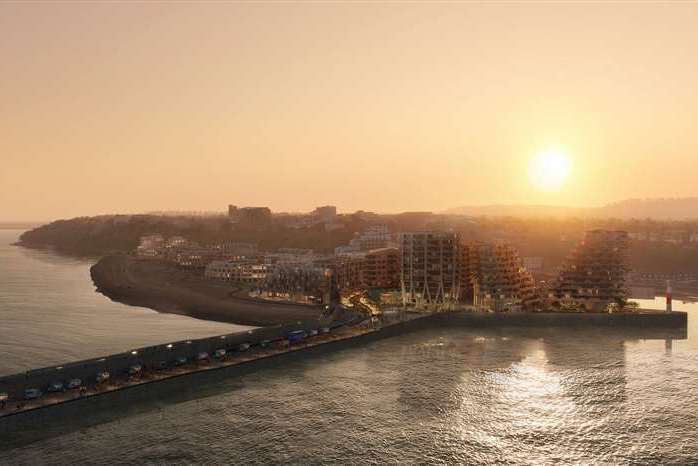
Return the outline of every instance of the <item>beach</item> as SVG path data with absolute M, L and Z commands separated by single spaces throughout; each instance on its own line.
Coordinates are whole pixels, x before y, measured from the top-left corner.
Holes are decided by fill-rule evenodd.
M 138 259 L 125 254 L 107 255 L 90 268 L 92 279 L 98 291 L 115 301 L 129 305 L 147 307 L 162 312 L 179 314 L 201 319 L 252 326 L 266 326 L 301 320 L 315 320 L 321 315 L 322 309 L 316 306 L 282 303 L 267 303 L 234 295 L 236 290 L 229 283 L 206 280 L 199 274 L 181 269 L 164 261 Z

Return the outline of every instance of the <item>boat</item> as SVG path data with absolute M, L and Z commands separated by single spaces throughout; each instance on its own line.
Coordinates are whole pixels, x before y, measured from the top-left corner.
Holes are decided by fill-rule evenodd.
M 246 351 L 250 348 L 250 344 L 248 343 L 243 343 L 239 345 L 238 350 L 241 351 Z
M 25 389 L 24 394 L 24 398 L 27 400 L 31 400 L 40 398 L 43 394 L 40 389 L 34 388 L 28 388 L 30 389 Z
M 142 371 L 142 366 L 139 364 L 134 364 L 136 365 L 131 365 L 128 369 L 128 374 L 131 376 L 139 375 Z
M 199 352 L 196 356 L 196 360 L 199 361 L 205 361 L 209 360 L 209 354 L 206 352 Z
M 65 390 L 63 382 L 52 382 L 48 387 L 47 392 L 52 393 L 61 392 Z
M 82 383 L 81 379 L 75 378 L 69 380 L 67 386 L 68 389 L 76 389 L 81 387 L 82 385 Z
M 226 350 L 224 349 L 217 349 L 219 350 L 215 350 L 214 355 L 213 353 L 214 358 L 219 359 L 221 359 L 225 357 L 226 355 Z
M 99 383 L 105 382 L 110 379 L 110 373 L 106 371 L 101 371 L 103 372 L 99 372 L 96 377 L 96 382 Z

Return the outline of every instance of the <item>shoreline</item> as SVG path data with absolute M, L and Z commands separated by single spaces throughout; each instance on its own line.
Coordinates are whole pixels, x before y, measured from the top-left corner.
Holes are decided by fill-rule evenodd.
M 91 267 L 90 272 L 96 290 L 116 302 L 129 305 L 149 308 L 159 312 L 184 315 L 199 319 L 250 326 L 263 327 L 296 321 L 315 320 L 322 315 L 322 307 L 314 306 L 290 303 L 273 303 L 238 297 L 234 296 L 234 290 L 229 283 L 205 280 L 190 272 L 181 270 L 164 261 L 136 259 L 123 253 L 104 257 Z

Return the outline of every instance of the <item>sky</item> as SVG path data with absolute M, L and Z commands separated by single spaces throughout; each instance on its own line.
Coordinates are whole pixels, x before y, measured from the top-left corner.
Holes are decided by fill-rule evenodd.
M 698 196 L 698 3 L 629 3 L 325 2 L 284 3 L 186 2 L 23 3 L 1 2 L 0 15 L 0 221 L 45 220 L 108 213 L 133 213 L 157 210 L 225 210 L 227 205 L 266 205 L 277 211 L 307 211 L 319 205 L 334 204 L 343 212 L 361 209 L 382 212 L 445 209 L 462 205 L 505 204 L 541 204 L 595 206 L 628 198 Z M 529 168 L 538 154 L 564 153 L 569 176 L 549 190 L 532 181 Z

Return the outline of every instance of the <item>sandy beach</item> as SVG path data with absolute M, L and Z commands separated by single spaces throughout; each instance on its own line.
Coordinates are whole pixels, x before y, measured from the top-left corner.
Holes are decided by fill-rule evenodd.
M 163 261 L 138 259 L 124 254 L 105 256 L 91 268 L 92 279 L 98 291 L 115 301 L 130 305 L 146 307 L 162 312 L 181 314 L 196 318 L 252 326 L 267 326 L 296 320 L 317 319 L 321 312 L 320 307 L 278 303 L 263 303 L 234 296 L 234 290 L 230 283 L 205 280 L 198 273 L 185 271 Z

